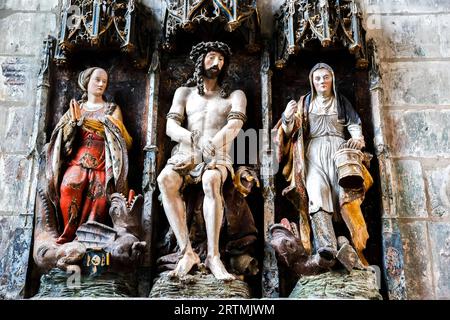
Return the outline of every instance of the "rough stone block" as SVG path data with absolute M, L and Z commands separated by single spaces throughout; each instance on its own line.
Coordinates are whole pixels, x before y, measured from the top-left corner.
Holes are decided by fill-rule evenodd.
M 9 263 L 6 267 L 6 271 L 8 274 L 8 284 L 6 298 L 9 299 L 15 299 L 23 297 L 23 292 L 26 282 L 26 276 L 28 268 L 28 263 L 30 255 L 32 234 L 32 229 L 28 228 L 16 228 L 11 239 L 12 244 L 9 249 Z
M 56 14 L 50 13 L 40 13 L 33 12 L 29 13 L 15 13 L 0 19 L 0 28 L 2 31 L 2 41 L 0 41 L 0 54 L 19 55 L 34 55 L 39 56 L 40 52 L 41 52 L 42 42 L 48 34 L 55 34 L 56 28 Z
M 404 256 L 404 266 L 406 285 L 407 299 L 434 299 L 432 281 L 431 255 L 427 240 L 427 226 L 425 221 L 416 221 L 414 222 L 400 222 L 399 226 L 402 236 Z
M 217 280 L 212 274 L 206 272 L 204 268 L 200 271 L 197 271 L 193 274 L 189 274 L 181 279 L 168 278 L 168 272 L 163 272 L 155 280 L 149 296 L 151 298 L 180 299 L 206 299 L 210 298 L 217 299 L 228 299 L 232 298 L 237 299 L 247 299 L 251 298 L 250 289 L 247 283 L 237 279 L 229 282 L 225 282 L 221 280 Z
M 443 53 L 439 45 L 441 38 L 445 38 L 445 35 L 438 32 L 440 26 L 440 22 L 446 20 L 450 19 L 450 16 L 437 16 L 425 15 L 423 16 L 380 16 L 380 25 L 382 33 L 382 38 L 378 40 L 383 41 L 378 47 L 381 54 L 380 58 L 384 59 L 389 58 L 415 58 L 420 57 L 424 58 L 437 57 L 443 57 Z
M 446 105 L 450 104 L 450 90 L 448 90 L 448 83 L 450 83 L 450 73 L 446 72 L 450 67 L 450 61 L 421 62 L 415 61 L 413 62 L 402 62 L 388 63 L 381 66 L 386 99 L 386 104 L 390 106 L 433 105 Z
M 133 273 L 115 273 L 109 272 L 94 277 L 82 274 L 79 279 L 79 283 L 75 282 L 76 276 L 75 269 L 65 271 L 55 268 L 48 273 L 41 276 L 39 290 L 33 299 L 48 298 L 124 298 L 137 296 L 136 289 L 136 275 Z
M 288 298 L 303 299 L 354 299 L 381 300 L 382 298 L 379 292 L 375 271 L 371 270 L 358 270 L 354 269 L 349 274 L 343 271 L 339 271 L 327 272 L 322 274 L 310 276 L 305 276 L 300 279 Z
M 395 163 L 397 173 L 398 185 L 393 188 L 396 192 L 396 204 L 399 217 L 427 217 L 425 194 L 425 188 L 423 179 L 421 166 L 418 161 L 410 160 L 400 160 Z
M 30 250 L 30 245 L 32 234 L 31 229 L 24 229 L 22 218 L 17 216 L 0 217 L 0 256 L 2 257 L 0 260 L 0 298 L 17 298 L 23 286 L 24 288 Z
M 21 57 L 0 57 L 0 101 L 17 102 L 23 102 L 29 105 L 30 101 L 34 95 L 34 89 L 38 68 L 38 64 L 36 59 Z
M 450 12 L 450 3 L 446 0 L 361 0 L 360 3 L 362 9 L 372 12 L 383 13 L 425 13 L 446 12 Z
M 436 299 L 450 299 L 450 222 L 429 222 L 429 231 L 431 242 L 431 250 L 433 257 L 433 273 L 435 277 L 436 293 Z
M 0 207 L 4 211 L 18 212 L 20 213 L 25 212 L 26 200 L 27 195 L 25 189 L 26 183 L 29 178 L 30 162 L 25 156 L 13 155 L 0 155 Z
M 450 165 L 446 167 L 437 167 L 425 170 L 425 174 L 427 182 L 428 187 L 428 191 L 430 202 L 431 212 L 432 216 L 437 217 L 450 217 Z
M 11 234 L 12 236 L 12 230 L 14 223 L 11 219 L 11 217 L 0 217 L 0 255 L 3 259 L 0 259 L 0 299 L 5 299 L 7 290 L 8 280 L 8 275 L 5 271 L 9 263 L 7 256 L 7 252 L 10 244 Z
M 0 217 L 0 256 L 2 257 L 6 257 L 8 248 L 12 237 L 12 232 L 16 226 L 17 222 L 16 223 L 17 217 L 11 216 L 2 216 L 4 217 Z M 3 263 L 3 259 L 0 259 L 0 263 Z M 0 280 L 0 283 L 2 283 L 2 280 Z
M 443 56 L 448 57 L 450 56 L 450 37 L 448 36 L 450 33 L 450 18 L 448 18 L 447 15 L 441 17 L 439 16 L 438 15 L 439 21 L 439 28 L 438 32 L 441 36 L 440 42 L 441 52 Z
M 1 136 L 0 143 L 0 150 L 4 152 L 24 152 L 28 150 L 28 145 L 33 129 L 34 112 L 33 108 L 29 107 L 23 108 L 10 108 L 8 114 L 6 124 L 6 129 Z
M 406 299 L 406 290 L 404 266 L 404 256 L 400 230 L 398 226 L 398 219 L 382 219 L 383 228 L 382 226 L 383 256 L 386 282 L 389 299 L 394 300 L 401 300 Z
M 48 11 L 53 9 L 58 6 L 58 0 L 38 0 L 40 1 L 32 0 L 4 0 L 2 5 L 1 3 L 0 9 L 6 10 L 10 10 L 33 11 Z
M 429 157 L 433 158 L 440 157 L 448 158 L 450 155 L 450 142 L 449 138 L 450 128 L 450 110 L 435 111 L 433 110 L 425 111 L 391 111 L 387 113 L 385 118 L 386 126 L 387 140 L 393 155 L 400 156 Z
M 7 118 L 5 115 L 7 114 L 8 110 L 8 108 L 0 105 L 0 114 L 2 114 L 2 116 L 0 116 L 0 137 L 4 137 L 6 133 L 7 129 Z M 0 153 L 2 149 L 1 148 L 1 141 L 0 144 Z

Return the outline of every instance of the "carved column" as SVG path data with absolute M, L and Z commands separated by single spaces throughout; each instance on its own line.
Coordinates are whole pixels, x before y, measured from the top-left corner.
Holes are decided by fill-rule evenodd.
M 274 176 L 276 172 L 274 169 L 273 152 L 271 144 L 272 110 L 272 101 L 271 82 L 272 72 L 270 69 L 270 56 L 267 46 L 262 56 L 261 68 L 260 72 L 261 76 L 262 122 L 263 126 L 262 133 L 262 147 L 261 168 L 260 172 L 263 190 L 264 206 L 264 256 L 262 274 L 262 296 L 265 298 L 275 298 L 279 296 L 279 279 L 277 263 L 275 252 L 268 242 L 270 242 L 268 230 L 270 225 L 274 223 L 275 213 L 275 189 Z
M 35 217 L 35 211 L 37 191 L 37 186 L 40 172 L 44 172 L 42 157 L 41 153 L 46 141 L 46 120 L 49 101 L 50 87 L 51 62 L 54 52 L 55 39 L 49 35 L 43 42 L 43 46 L 41 56 L 41 65 L 37 79 L 36 96 L 36 107 L 34 117 L 32 136 L 29 145 L 29 155 L 31 170 L 29 171 L 27 187 L 24 189 L 28 191 L 27 200 L 26 212 L 21 215 L 22 223 L 25 233 L 23 236 L 26 242 L 22 247 L 29 251 L 29 255 L 32 255 L 33 228 L 34 220 L 38 221 L 41 217 Z M 27 288 L 20 293 L 22 297 L 27 290 Z M 25 280 L 21 280 L 17 282 L 25 284 Z M 26 259 L 28 262 L 28 252 Z M 24 268 L 28 268 L 27 264 Z M 26 273 L 23 273 L 24 278 Z
M 32 160 L 32 170 L 29 177 L 29 184 L 30 182 L 27 210 L 30 216 L 34 215 L 36 196 L 36 192 L 39 175 L 39 172 L 44 172 L 43 163 L 40 163 L 44 155 L 40 155 L 47 139 L 46 134 L 46 123 L 47 111 L 49 107 L 50 83 L 50 78 L 52 63 L 51 63 L 54 51 L 55 39 L 49 35 L 43 42 L 43 48 L 41 56 L 41 65 L 37 80 L 36 101 L 36 109 L 35 111 L 32 138 L 29 145 L 30 147 L 30 151 L 29 155 Z M 29 223 L 33 223 L 32 219 Z
M 49 99 L 50 83 L 49 77 L 51 65 L 51 59 L 53 55 L 54 45 L 55 39 L 49 35 L 48 38 L 44 40 L 41 61 L 41 65 L 38 77 L 36 99 L 36 106 L 32 140 L 30 145 L 33 151 L 40 153 L 46 141 L 45 121 L 48 103 Z
M 372 116 L 375 133 L 374 139 L 375 151 L 378 158 L 382 199 L 381 209 L 382 231 L 383 267 L 387 285 L 388 294 L 390 299 L 406 299 L 406 292 L 404 270 L 404 260 L 401 236 L 398 226 L 396 208 L 394 201 L 394 191 L 391 189 L 395 182 L 395 176 L 394 167 L 390 157 L 389 150 L 386 141 L 385 127 L 383 121 L 383 114 L 384 112 L 382 104 L 383 98 L 383 90 L 381 82 L 381 76 L 378 68 L 377 55 L 372 42 L 371 63 L 372 67 L 369 74 L 371 87 L 370 86 Z
M 152 223 L 153 219 L 152 214 L 154 192 L 156 185 L 156 173 L 157 135 L 158 98 L 159 92 L 160 70 L 159 51 L 155 50 L 153 54 L 152 61 L 148 73 L 148 95 L 147 126 L 146 145 L 144 148 L 145 154 L 143 178 L 142 187 L 144 195 L 143 220 L 143 224 L 148 251 L 146 252 L 144 264 L 146 266 L 150 266 L 151 258 Z

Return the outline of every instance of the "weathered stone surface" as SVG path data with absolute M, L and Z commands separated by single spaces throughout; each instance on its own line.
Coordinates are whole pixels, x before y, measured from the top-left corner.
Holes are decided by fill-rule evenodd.
M 450 69 L 450 61 L 435 61 L 423 62 L 415 61 L 413 62 L 399 62 L 382 64 L 383 83 L 385 88 L 386 104 L 392 106 L 431 105 L 429 104 L 442 105 L 446 105 L 450 104 L 450 90 L 447 89 L 450 82 L 450 74 L 445 71 Z
M 10 217 L 2 217 L 0 220 L 0 256 L 2 257 L 0 260 L 0 299 L 5 299 L 6 295 L 9 277 L 8 273 L 5 272 L 8 266 L 9 261 L 7 253 L 9 246 L 12 233 L 12 228 L 14 228 L 14 223 Z
M 404 257 L 400 231 L 398 225 L 398 219 L 382 219 L 383 259 L 384 272 L 386 280 L 387 290 L 388 296 L 390 300 L 402 300 L 406 299 L 406 288 L 404 266 Z
M 450 222 L 429 222 L 429 231 L 431 242 L 431 250 L 433 258 L 433 273 L 435 278 L 436 294 L 436 299 L 450 299 Z
M 6 115 L 8 111 L 8 108 L 6 107 L 1 106 L 1 103 L 0 105 L 0 114 L 2 114 L 2 116 L 0 116 L 0 137 L 4 137 L 6 133 L 7 129 L 7 117 L 3 115 Z M 1 151 L 1 146 L 0 149 Z M 0 143 L 1 145 L 1 141 Z
M 2 211 L 19 212 L 26 212 L 26 200 L 25 187 L 29 174 L 30 167 L 29 160 L 27 160 L 25 156 L 7 155 L 0 155 L 0 207 Z
M 249 286 L 244 282 L 239 280 L 235 280 L 228 282 L 217 280 L 212 274 L 198 271 L 193 275 L 188 275 L 182 279 L 172 279 L 167 276 L 167 272 L 163 273 L 155 281 L 149 296 L 151 298 L 164 298 L 187 299 L 216 298 L 214 299 L 239 298 L 251 298 Z
M 41 0 L 37 1 L 33 0 L 4 0 L 0 5 L 0 9 L 5 10 L 10 10 L 33 11 L 48 11 L 54 9 L 58 6 L 58 0 Z
M 441 51 L 442 55 L 447 57 L 450 56 L 450 37 L 448 36 L 450 33 L 450 18 L 445 18 L 447 19 L 439 19 L 440 22 L 438 31 L 441 35 L 440 43 Z
M 438 167 L 425 170 L 425 174 L 427 182 L 428 188 L 428 193 L 430 201 L 431 212 L 432 216 L 437 217 L 448 217 L 450 214 L 450 165 L 445 167 Z
M 7 57 L 9 56 L 1 57 L 0 55 L 0 66 L 1 70 L 0 79 L 0 101 L 19 102 L 25 102 L 29 105 L 30 101 L 33 101 L 33 92 L 38 68 L 37 66 L 36 59 L 26 57 Z
M 427 240 L 427 223 L 424 221 L 416 221 L 414 222 L 400 222 L 399 226 L 402 236 L 404 256 L 404 263 L 406 284 L 407 296 L 408 299 L 432 299 L 434 296 L 432 282 L 431 255 L 429 246 Z
M 0 152 L 26 152 L 28 149 L 28 145 L 30 138 L 32 134 L 33 126 L 33 116 L 34 110 L 30 107 L 26 107 L 24 108 L 10 108 L 8 113 L 5 130 L 0 137 Z
M 392 111 L 387 113 L 385 118 L 387 131 L 387 138 L 392 154 L 397 156 L 430 157 L 450 157 L 450 142 L 449 138 L 450 128 L 450 111 L 445 110 L 439 111 L 428 110 L 426 111 Z
M 8 274 L 8 284 L 6 296 L 7 299 L 12 299 L 23 298 L 23 290 L 25 286 L 29 260 L 31 248 L 32 230 L 31 228 L 22 228 L 20 227 L 15 229 L 11 239 L 11 243 L 8 254 L 9 256 L 9 262 L 6 267 L 6 271 Z
M 2 41 L 0 41 L 0 54 L 19 55 L 39 55 L 40 53 L 43 39 L 50 33 L 54 34 L 56 30 L 56 14 L 50 13 L 39 13 L 33 12 L 31 13 L 15 13 L 2 18 L 0 17 L 0 28 L 2 31 Z
M 394 189 L 395 191 L 397 212 L 400 217 L 427 217 L 425 193 L 425 189 L 420 162 L 413 160 L 400 160 L 394 163 L 396 168 L 398 185 Z
M 0 260 L 0 299 L 6 295 L 6 291 L 8 282 L 9 275 L 5 272 L 8 266 L 9 262 L 8 256 L 8 252 L 13 236 L 14 230 L 17 224 L 17 217 L 5 216 L 7 217 L 0 217 L 0 257 L 2 257 Z
M 371 12 L 382 13 L 425 13 L 446 12 L 450 12 L 450 3 L 446 0 L 363 0 L 359 2 L 363 9 Z
M 382 33 L 382 37 L 383 45 L 380 49 L 381 59 L 392 58 L 414 58 L 421 57 L 425 58 L 436 57 L 441 57 L 445 56 L 441 46 L 437 45 L 441 42 L 441 38 L 445 38 L 445 34 L 439 33 L 438 31 L 442 23 L 450 18 L 450 15 L 441 16 L 423 15 L 419 16 L 380 16 L 379 20 Z
M 10 299 L 15 298 L 19 298 L 22 290 L 25 285 L 25 280 L 29 257 L 30 251 L 30 246 L 32 231 L 28 228 L 23 228 L 23 221 L 21 217 L 15 216 L 8 216 L 0 218 L 0 256 L 2 257 L 0 260 L 0 298 L 5 298 Z
M 350 274 L 344 271 L 334 271 L 312 276 L 304 276 L 298 281 L 296 286 L 288 298 L 303 299 L 360 299 L 380 300 L 382 299 L 378 288 L 376 275 L 373 270 L 358 270 L 354 269 Z

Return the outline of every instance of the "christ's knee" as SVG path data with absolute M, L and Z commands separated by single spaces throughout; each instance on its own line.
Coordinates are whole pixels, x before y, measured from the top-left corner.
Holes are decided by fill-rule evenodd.
M 159 175 L 157 179 L 158 185 L 161 192 L 162 193 L 167 194 L 171 194 L 176 193 L 180 190 L 183 181 L 180 175 L 172 170 L 171 168 L 165 168 Z
M 221 173 L 217 170 L 208 170 L 203 174 L 202 181 L 203 188 L 205 195 L 205 197 L 214 198 L 219 197 L 220 195 L 221 177 Z

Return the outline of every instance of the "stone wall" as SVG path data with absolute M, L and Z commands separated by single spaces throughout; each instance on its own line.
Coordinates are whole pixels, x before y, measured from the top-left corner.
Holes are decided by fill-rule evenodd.
M 367 39 L 373 39 L 377 46 L 382 87 L 382 99 L 380 103 L 381 120 L 384 127 L 384 139 L 392 168 L 391 182 L 393 206 L 383 218 L 398 227 L 402 240 L 404 260 L 404 273 L 406 284 L 406 298 L 411 299 L 450 299 L 450 142 L 448 136 L 450 132 L 450 91 L 448 85 L 450 78 L 450 40 L 449 32 L 450 20 L 450 2 L 446 0 L 365 0 L 360 3 L 364 9 Z
M 377 127 L 376 138 L 384 147 L 389 174 L 386 183 L 392 192 L 383 194 L 385 200 L 384 215 L 385 224 L 401 237 L 406 295 L 408 299 L 450 299 L 450 146 L 448 137 L 450 124 L 450 91 L 447 85 L 450 79 L 450 2 L 446 0 L 361 0 L 368 39 L 373 39 L 377 49 L 381 78 L 377 114 L 383 130 Z M 1 0 L 0 5 L 0 27 L 2 34 L 0 41 L 0 226 L 0 298 L 22 297 L 30 252 L 36 171 L 35 133 L 36 88 L 42 42 L 47 34 L 56 35 L 59 9 L 63 0 Z M 273 11 L 279 7 L 283 0 L 259 0 L 263 36 L 271 39 Z M 164 0 L 143 0 L 142 2 L 153 9 L 155 16 L 162 17 Z M 402 297 L 392 294 L 391 298 Z
M 36 159 L 33 148 L 33 132 L 36 104 L 36 89 L 37 77 L 40 65 L 40 54 L 43 41 L 49 33 L 55 34 L 59 0 L 2 0 L 0 4 L 0 27 L 2 34 L 0 41 L 0 64 L 1 68 L 0 79 L 0 258 L 0 298 L 14 298 L 22 295 L 24 287 L 29 257 L 32 233 L 34 197 L 36 169 Z

